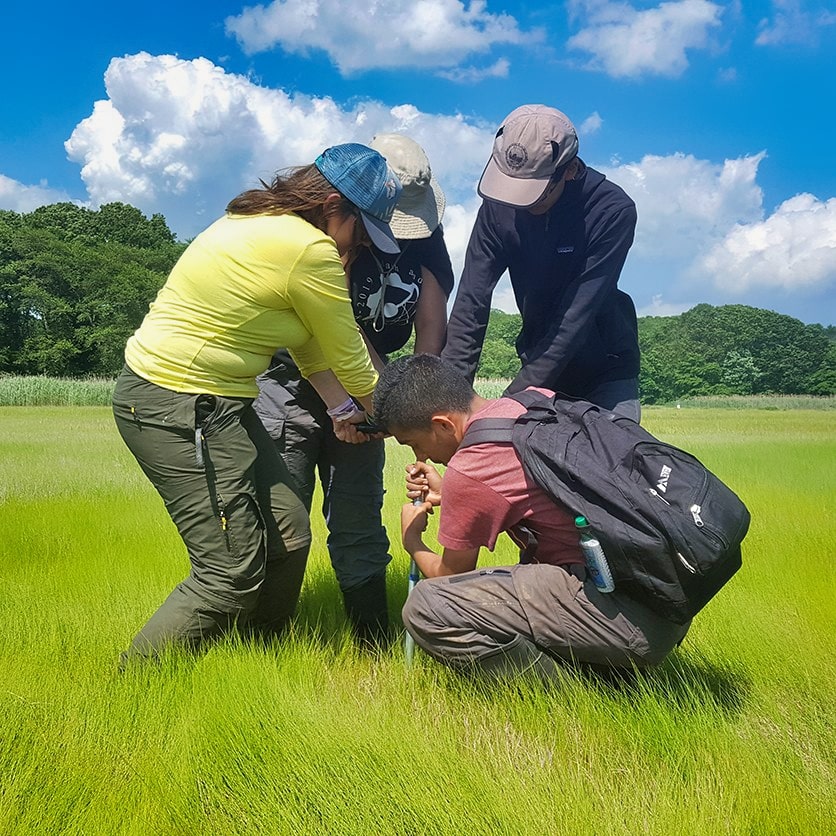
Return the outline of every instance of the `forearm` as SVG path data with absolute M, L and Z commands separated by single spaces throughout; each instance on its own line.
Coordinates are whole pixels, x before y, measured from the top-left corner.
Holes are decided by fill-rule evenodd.
M 438 282 L 430 271 L 424 268 L 422 272 L 422 287 L 414 323 L 415 329 L 415 354 L 426 353 L 439 355 L 444 347 L 447 323 L 446 304 L 446 297 Z
M 473 570 L 477 564 L 479 549 L 459 550 L 444 549 L 440 555 L 428 547 L 424 542 L 422 537 L 417 534 L 410 536 L 405 536 L 403 540 L 404 548 L 417 565 L 424 577 L 429 578 L 444 577 L 454 575 Z
M 487 210 L 484 204 L 478 216 L 468 247 L 455 301 L 447 327 L 446 343 L 441 356 L 453 365 L 459 372 L 472 381 L 479 363 L 489 319 L 491 302 L 495 286 L 507 266 L 503 245 L 491 228 Z
M 426 578 L 431 578 L 454 574 L 450 571 L 444 571 L 441 556 L 437 553 L 433 551 L 425 544 L 421 538 L 417 538 L 417 540 L 408 544 L 404 542 L 404 548 L 417 565 L 422 575 Z
M 312 373 L 307 379 L 325 404 L 328 409 L 332 409 L 345 402 L 350 396 L 331 369 Z M 360 403 L 367 414 L 372 412 L 372 394 L 366 396 L 353 398 Z

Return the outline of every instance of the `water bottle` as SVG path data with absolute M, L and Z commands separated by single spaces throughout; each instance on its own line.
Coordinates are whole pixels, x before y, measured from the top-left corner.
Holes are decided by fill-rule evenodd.
M 581 515 L 575 518 L 575 525 L 579 533 L 579 541 L 585 560 L 587 570 L 596 588 L 603 593 L 613 592 L 615 585 L 604 551 L 585 517 Z

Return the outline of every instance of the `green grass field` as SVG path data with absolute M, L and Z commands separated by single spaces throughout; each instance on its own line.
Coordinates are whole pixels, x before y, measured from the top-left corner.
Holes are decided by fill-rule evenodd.
M 744 568 L 696 620 L 684 644 L 662 667 L 630 685 L 614 686 L 568 673 L 549 688 L 528 681 L 490 689 L 449 673 L 418 652 L 414 670 L 405 672 L 400 645 L 376 658 L 358 653 L 347 636 L 337 587 L 323 551 L 323 524 L 315 520 L 316 539 L 295 632 L 274 646 L 246 646 L 230 638 L 197 657 L 173 653 L 161 666 L 116 673 L 116 656 L 186 570 L 184 551 L 158 499 L 121 443 L 106 407 L 0 407 L 0 834 L 661 834 L 833 834 L 836 805 L 836 438 L 831 411 L 796 410 L 647 409 L 645 426 L 699 456 L 742 495 L 754 521 L 744 548 Z M 395 535 L 407 452 L 392 445 L 388 464 L 387 525 Z M 406 589 L 406 558 L 394 542 L 389 604 L 396 615 Z M 490 562 L 513 562 L 512 548 L 504 544 Z

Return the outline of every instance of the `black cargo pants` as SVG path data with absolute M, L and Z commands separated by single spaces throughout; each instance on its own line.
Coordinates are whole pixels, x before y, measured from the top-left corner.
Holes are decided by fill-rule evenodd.
M 146 381 L 125 367 L 117 382 L 112 405 L 119 433 L 162 498 L 186 546 L 191 566 L 189 576 L 179 583 L 134 639 L 128 655 L 152 656 L 167 643 L 194 645 L 225 632 L 235 623 L 265 633 L 279 631 L 293 614 L 302 582 L 310 541 L 309 518 L 286 468 L 247 399 L 175 392 Z

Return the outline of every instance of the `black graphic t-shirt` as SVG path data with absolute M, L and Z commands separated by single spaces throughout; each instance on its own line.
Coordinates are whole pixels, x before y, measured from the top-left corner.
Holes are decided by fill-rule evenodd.
M 408 340 L 411 334 L 422 285 L 422 266 L 431 271 L 447 297 L 451 293 L 454 282 L 451 261 L 445 245 L 441 225 L 428 238 L 417 240 L 400 240 L 401 253 L 389 255 L 374 248 L 364 250 L 352 265 L 350 276 L 351 294 L 355 318 L 378 353 L 384 355 L 401 348 Z

